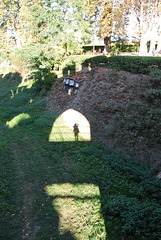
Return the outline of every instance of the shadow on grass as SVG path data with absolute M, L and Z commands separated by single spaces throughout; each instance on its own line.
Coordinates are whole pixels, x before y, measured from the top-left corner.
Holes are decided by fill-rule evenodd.
M 41 134 L 44 130 L 43 122 L 41 117 L 41 124 L 37 122 L 44 109 L 44 105 L 40 106 L 41 99 L 36 103 L 37 94 L 36 89 L 19 86 L 20 79 L 13 81 L 13 77 L 18 75 L 9 74 L 5 76 L 5 80 L 1 75 L 1 80 L 4 85 L 4 91 L 1 91 L 0 95 L 2 115 L 1 117 L 3 121 L 2 126 L 5 130 L 5 139 L 7 139 L 10 151 L 13 161 L 12 168 L 12 173 L 11 182 L 7 182 L 10 186 L 10 192 L 12 200 L 8 198 L 7 202 L 15 206 L 14 209 L 10 209 L 11 215 L 6 218 L 8 223 L 8 231 L 1 232 L 1 239 L 28 239 L 68 239 L 75 240 L 80 238 L 84 228 L 86 228 L 84 239 L 88 239 L 88 235 L 95 234 L 90 232 L 94 222 L 89 223 L 96 202 L 101 200 L 96 186 L 96 194 L 91 192 L 94 185 L 84 183 L 83 179 L 71 180 L 73 176 L 74 172 L 70 172 L 71 168 L 64 158 L 66 154 L 66 148 L 70 148 L 82 141 L 86 140 L 90 141 L 90 124 L 84 116 L 76 111 L 72 109 L 72 125 L 69 124 L 71 120 L 70 116 L 67 117 L 67 125 L 66 129 L 70 130 L 70 142 L 48 143 L 50 150 L 50 154 L 46 152 L 47 156 L 43 156 L 43 145 L 39 146 L 33 146 L 29 141 L 34 141 L 36 132 L 31 133 L 33 129 L 40 134 L 39 142 L 44 138 L 50 137 L 49 136 L 51 122 L 48 126 L 48 129 L 42 137 Z M 47 193 L 47 189 L 48 184 L 58 188 L 55 194 Z M 53 155 L 57 153 L 60 158 L 62 157 L 64 162 L 54 163 Z M 74 124 L 79 124 L 78 140 L 75 136 Z M 99 213 L 100 209 L 96 208 L 93 213 L 100 218 Z M 3 218 L 1 229 L 6 229 L 3 224 L 6 224 L 6 220 Z M 67 192 L 65 196 L 59 195 L 59 191 Z M 70 193 L 76 191 L 75 195 L 70 195 Z M 84 188 L 87 193 L 83 196 Z M 79 209 L 85 216 L 80 215 Z M 76 120 L 73 114 L 73 110 L 76 115 Z M 66 186 L 67 181 L 72 183 Z M 64 171 L 61 170 L 66 163 Z M 86 223 L 86 215 L 88 215 L 88 220 Z M 83 128 L 88 128 L 84 133 Z M 99 202 L 97 207 L 101 208 Z M 7 197 L 4 196 L 4 203 Z M 56 115 L 52 119 L 52 124 L 54 119 Z M 86 209 L 82 210 L 84 205 Z M 81 196 L 76 192 L 80 192 Z M 65 210 L 63 206 L 67 206 Z M 97 222 L 97 218 L 93 220 Z M 84 121 L 87 126 L 84 126 Z M 2 210 L 7 211 L 7 208 Z M 56 163 L 58 168 L 55 167 Z M 67 189 L 63 187 L 67 186 Z
M 3 119 L 8 127 L 6 136 L 9 135 L 13 142 L 9 144 L 12 146 L 15 174 L 11 191 L 15 199 L 14 205 L 16 210 L 10 220 L 8 225 L 10 230 L 8 232 L 4 231 L 0 239 L 41 239 L 46 240 L 51 239 L 60 240 L 67 239 L 71 240 L 102 239 L 102 240 L 109 239 L 107 236 L 107 225 L 101 210 L 104 205 L 103 198 L 106 193 L 99 182 L 96 169 L 98 168 L 99 163 L 91 167 L 93 174 L 88 172 L 86 168 L 90 159 L 90 153 L 87 157 L 89 161 L 84 161 L 79 149 L 90 146 L 92 127 L 86 117 L 75 109 L 67 109 L 63 114 L 51 116 L 45 114 L 43 119 L 45 104 L 42 97 L 38 97 L 37 88 L 18 87 L 21 79 L 13 81 L 13 76 L 9 74 L 5 76 L 6 86 L 6 94 L 2 93 L 2 99 Z M 78 139 L 75 137 L 74 124 L 79 124 L 79 128 Z M 35 137 L 36 133 L 40 136 Z M 45 138 L 45 142 L 41 141 Z
M 6 154 L 13 160 L 11 165 L 14 170 L 13 175 L 9 184 L 11 187 L 9 197 L 13 198 L 11 201 L 7 199 L 7 203 L 11 204 L 15 207 L 16 211 L 10 209 L 12 213 L 8 222 L 7 232 L 5 226 L 7 221 L 4 220 L 1 228 L 5 229 L 1 235 L 1 239 L 39 239 L 48 240 L 69 239 L 73 240 L 100 239 L 123 239 L 124 237 L 121 232 L 120 221 L 115 222 L 101 213 L 106 206 L 107 190 L 105 186 L 108 185 L 108 161 L 99 163 L 100 157 L 100 153 L 94 154 L 96 150 L 94 147 L 89 151 L 91 144 L 91 135 L 93 127 L 84 116 L 88 126 L 88 140 L 82 136 L 81 123 L 79 123 L 79 117 L 75 119 L 74 115 L 69 115 L 66 120 L 63 114 L 44 113 L 45 106 L 45 102 L 42 97 L 38 96 L 36 88 L 18 87 L 20 82 L 12 81 L 12 75 L 6 75 L 5 79 L 1 76 L 1 81 L 4 85 L 0 93 L 1 108 L 2 114 L 1 119 L 8 127 L 1 126 L 6 135 L 6 140 L 9 144 L 11 152 Z M 75 138 L 74 124 L 79 124 L 78 142 Z M 112 189 L 116 189 L 112 181 L 109 185 Z M 92 58 L 86 65 L 93 66 Z M 76 115 L 79 109 L 71 109 Z M 51 142 L 57 133 L 57 141 Z M 55 123 L 60 116 L 60 125 Z M 5 214 L 9 210 L 6 206 Z M 6 201 L 6 195 L 4 195 L 4 201 Z M 133 239 L 129 235 L 127 239 Z M 51 132 L 53 135 L 50 140 Z M 83 115 L 79 112 L 79 116 Z M 117 163 L 114 167 L 118 167 Z M 85 156 L 82 155 L 85 151 Z M 6 180 L 8 175 L 6 173 Z M 55 135 L 55 129 L 57 130 Z

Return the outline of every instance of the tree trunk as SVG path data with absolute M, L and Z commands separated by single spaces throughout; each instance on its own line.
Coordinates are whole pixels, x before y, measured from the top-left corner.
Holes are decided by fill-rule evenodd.
M 147 27 L 144 17 L 144 10 L 143 1 L 141 1 L 140 12 L 140 50 L 139 55 L 142 56 L 147 56 L 147 33 L 146 29 L 147 31 Z
M 140 50 L 139 55 L 142 56 L 147 56 L 147 37 L 145 33 L 143 33 L 141 34 L 140 45 Z
M 159 36 L 158 43 L 156 51 L 157 52 L 161 51 L 161 32 L 159 32 Z
M 155 54 L 155 41 L 156 43 L 155 38 L 155 34 L 151 33 L 153 34 L 151 34 L 152 38 L 150 42 L 150 48 L 149 52 L 150 56 L 154 56 Z
M 109 52 L 109 47 L 111 43 L 111 36 L 109 37 L 105 37 L 104 39 L 105 49 L 108 54 Z
M 67 57 L 68 50 L 68 46 L 67 42 L 64 43 L 65 54 Z

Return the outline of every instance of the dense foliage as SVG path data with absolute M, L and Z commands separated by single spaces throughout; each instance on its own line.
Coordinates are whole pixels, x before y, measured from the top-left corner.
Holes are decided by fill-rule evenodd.
M 82 160 L 82 156 L 80 154 L 80 160 L 82 164 L 86 163 L 86 167 L 93 177 L 92 180 L 99 184 L 102 198 L 102 210 L 107 222 L 107 228 L 115 229 L 108 235 L 113 239 L 119 239 L 123 236 L 128 239 L 160 239 L 161 214 L 160 197 L 161 182 L 154 176 L 156 169 L 150 169 L 144 165 L 141 164 L 135 160 L 126 157 L 115 151 L 109 149 L 107 152 L 101 149 L 91 145 L 90 147 L 84 148 L 80 150 L 88 157 Z M 115 233 L 120 232 L 120 237 Z M 105 173 L 103 169 L 109 169 L 105 171 Z
M 134 73 L 146 74 L 150 73 L 153 68 L 155 69 L 156 68 L 161 69 L 161 58 L 159 57 L 154 57 L 156 58 L 151 57 L 147 57 L 131 56 L 110 56 L 112 57 L 104 56 L 98 56 L 90 58 L 89 58 L 85 60 L 84 65 L 87 66 L 96 66 L 113 67 L 117 69 L 118 70 L 123 70 L 128 71 Z

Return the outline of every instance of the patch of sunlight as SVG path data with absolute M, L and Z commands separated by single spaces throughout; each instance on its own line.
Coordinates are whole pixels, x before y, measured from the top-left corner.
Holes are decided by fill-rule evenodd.
M 19 92 L 19 87 L 18 89 L 17 87 L 16 92 L 13 90 L 11 90 L 11 98 L 10 96 L 11 99 L 15 97 L 15 94 L 16 96 Z
M 75 110 L 71 109 L 69 109 L 63 113 L 58 117 L 54 123 L 49 137 L 49 141 L 59 142 L 66 141 L 90 141 L 91 139 L 90 124 L 88 120 L 79 112 Z M 77 127 L 78 132 L 76 134 L 76 130 L 74 130 L 74 125 L 78 126 Z
M 34 84 L 34 80 L 30 79 L 31 80 L 24 79 L 23 78 L 21 82 L 18 86 L 18 88 L 25 87 L 27 88 L 25 89 L 29 89 L 32 88 L 33 84 Z
M 15 97 L 15 95 L 16 95 L 24 90 L 23 89 L 22 87 L 21 90 L 18 86 L 16 90 L 17 91 L 11 90 L 11 98 L 10 96 L 11 99 Z
M 25 120 L 30 118 L 30 115 L 25 113 L 21 113 L 23 114 L 20 114 L 15 117 L 11 120 L 6 122 L 6 125 L 10 127 L 8 128 L 12 128 L 19 124 L 20 121 Z
M 85 240 L 89 239 L 98 240 L 106 240 L 106 231 L 103 217 L 101 213 L 101 209 L 100 194 L 99 187 L 93 184 L 76 184 L 65 183 L 61 184 L 55 184 L 46 186 L 45 190 L 48 196 L 53 196 L 53 201 L 52 203 L 55 211 L 57 211 L 59 215 L 59 232 L 60 236 L 65 234 L 66 232 L 70 232 L 73 237 L 78 240 Z

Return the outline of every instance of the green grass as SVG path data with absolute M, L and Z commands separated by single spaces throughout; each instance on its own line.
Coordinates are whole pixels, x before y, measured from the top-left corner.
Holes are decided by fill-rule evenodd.
M 161 197 L 161 182 L 155 177 L 157 169 L 152 169 L 136 161 L 125 156 L 116 150 L 105 148 L 92 142 L 49 142 L 49 138 L 53 124 L 59 115 L 55 112 L 50 112 L 45 109 L 45 99 L 35 95 L 35 89 L 19 86 L 19 82 L 8 81 L 1 78 L 0 81 L 1 86 L 0 91 L 0 132 L 1 136 L 0 151 L 0 240 L 7 240 L 31 239 L 38 240 L 60 239 L 83 240 L 91 239 L 96 240 L 150 239 L 159 240 L 161 235 L 161 205 L 160 201 Z

